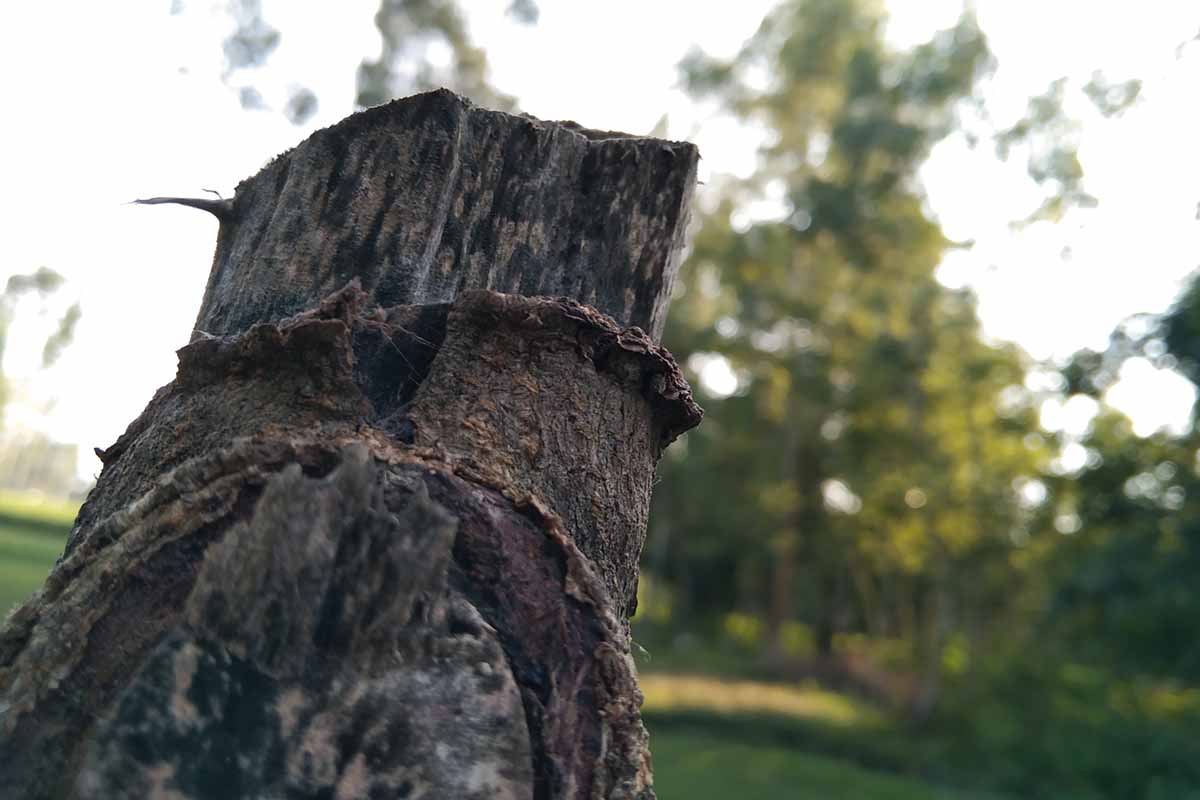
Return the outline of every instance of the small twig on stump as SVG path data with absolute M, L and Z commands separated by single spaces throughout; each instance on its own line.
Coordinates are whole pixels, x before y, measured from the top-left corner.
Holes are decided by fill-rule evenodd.
M 212 214 L 220 220 L 226 220 L 232 216 L 233 208 L 233 200 L 227 199 L 189 198 L 177 197 L 155 197 L 144 199 L 135 199 L 131 204 L 153 205 L 158 204 L 176 204 L 202 210 Z

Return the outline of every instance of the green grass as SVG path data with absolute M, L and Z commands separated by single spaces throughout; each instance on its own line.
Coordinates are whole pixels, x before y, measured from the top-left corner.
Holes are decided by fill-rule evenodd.
M 40 531 L 17 527 L 5 522 L 0 522 L 0 617 L 15 605 L 24 601 L 41 585 L 63 548 L 64 537 L 56 537 Z
M 878 726 L 884 719 L 879 710 L 866 702 L 847 695 L 823 689 L 813 684 L 801 685 L 773 682 L 732 679 L 686 674 L 647 673 L 640 676 L 640 685 L 644 695 L 646 708 L 658 714 L 692 711 L 703 711 L 723 714 L 764 713 L 811 720 L 838 727 Z
M 812 685 L 653 672 L 640 677 L 645 700 L 642 714 L 652 735 L 651 747 L 657 774 L 664 776 L 667 797 L 685 797 L 672 787 L 679 784 L 694 792 L 688 775 L 694 775 L 696 787 L 746 786 L 745 797 L 984 798 L 947 787 L 977 787 L 971 775 L 950 767 L 946 741 L 936 736 L 916 735 L 905 724 L 871 703 Z M 831 774 L 847 785 L 846 794 L 834 793 L 828 786 Z M 720 797 L 725 789 L 715 788 L 708 794 L 693 794 L 697 797 Z M 734 784 L 722 783 L 729 774 L 738 776 Z
M 67 534 L 78 506 L 9 493 L 0 493 L 0 618 L 14 606 L 25 601 L 43 582 L 47 574 L 62 551 Z
M 656 794 L 663 800 L 734 798 L 746 800 L 977 800 L 984 796 L 944 789 L 907 778 L 870 771 L 844 761 L 804 753 L 786 748 L 741 744 L 696 733 L 674 730 L 656 731 L 652 728 L 651 742 Z
M 78 502 L 47 497 L 39 494 L 0 490 L 0 524 L 10 525 L 27 529 L 34 529 L 57 535 L 68 531 L 73 523 L 80 505 Z

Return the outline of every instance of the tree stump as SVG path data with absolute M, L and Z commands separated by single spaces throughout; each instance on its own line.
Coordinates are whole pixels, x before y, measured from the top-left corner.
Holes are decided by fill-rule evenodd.
M 66 551 L 40 591 L 0 628 L 0 795 L 22 798 L 561 798 L 653 798 L 650 763 L 628 633 L 654 470 L 662 449 L 701 417 L 676 363 L 658 343 L 682 247 L 697 158 L 694 147 L 482 110 L 442 90 L 370 109 L 316 134 L 239 186 L 233 200 L 209 207 L 222 217 L 214 263 L 192 341 L 179 351 L 179 372 L 103 457 L 104 467 L 73 528 Z

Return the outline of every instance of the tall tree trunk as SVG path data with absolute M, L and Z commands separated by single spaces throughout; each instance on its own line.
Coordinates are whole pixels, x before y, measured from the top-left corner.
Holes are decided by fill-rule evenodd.
M 0 772 L 7 797 L 437 797 L 653 797 L 628 634 L 654 467 L 664 447 L 701 416 L 672 357 L 657 344 L 678 262 L 697 161 L 695 148 L 481 110 L 449 92 L 433 92 L 365 111 L 314 135 L 240 185 L 233 200 L 199 203 L 222 218 L 213 268 L 191 343 L 180 350 L 178 375 L 103 456 L 104 469 L 75 524 L 65 553 L 40 592 L 0 629 Z
M 918 673 L 916 690 L 910 710 L 910 718 L 919 724 L 928 721 L 932 716 L 941 697 L 944 675 L 944 651 L 953 628 L 955 610 L 949 588 L 949 559 L 944 547 L 938 542 L 936 561 L 926 594 L 922 617 L 922 628 L 918 636 L 917 663 Z
M 814 420 L 801 430 L 806 431 L 796 455 L 795 471 L 799 501 L 795 517 L 796 525 L 803 542 L 813 578 L 816 599 L 814 627 L 814 642 L 818 658 L 825 662 L 832 658 L 838 601 L 838 574 L 843 568 L 841 553 L 825 509 L 822 485 L 825 479 L 825 445 L 820 441 L 819 422 Z
M 785 626 L 792 621 L 794 604 L 795 563 L 796 559 L 794 537 L 790 531 L 777 538 L 772 544 L 770 552 L 771 557 L 769 565 L 769 591 L 766 621 L 767 657 L 777 662 L 786 657 L 783 634 Z
M 836 629 L 839 595 L 836 576 L 826 568 L 819 576 L 817 582 L 818 594 L 817 617 L 815 626 L 814 641 L 816 652 L 820 659 L 827 662 L 832 658 L 834 650 L 834 640 Z

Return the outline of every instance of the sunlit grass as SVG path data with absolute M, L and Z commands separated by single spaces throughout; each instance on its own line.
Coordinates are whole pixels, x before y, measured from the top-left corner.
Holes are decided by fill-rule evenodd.
M 646 699 L 645 707 L 648 711 L 667 712 L 686 710 L 700 710 L 726 714 L 764 712 L 819 721 L 836 726 L 877 725 L 881 720 L 879 712 L 874 708 L 845 694 L 840 694 L 809 685 L 794 685 L 742 680 L 726 680 L 710 677 L 652 673 L 641 676 L 641 686 Z
M 762 797 L 958 798 L 972 796 L 940 787 L 943 781 L 957 786 L 972 785 L 940 768 L 945 742 L 913 736 L 900 719 L 859 696 L 827 690 L 810 682 L 792 683 L 659 672 L 640 676 L 645 699 L 643 713 L 652 735 L 651 749 L 656 762 L 668 778 L 680 770 L 709 769 L 742 776 L 740 785 L 751 786 L 765 779 Z M 672 751 L 672 741 L 686 739 L 696 746 L 696 760 Z M 831 790 L 825 780 L 829 774 L 844 774 L 848 793 Z M 694 796 L 726 796 L 718 793 Z
M 1184 717 L 1200 718 L 1200 688 L 1187 687 L 1165 683 L 1146 687 L 1142 694 L 1141 705 L 1147 713 L 1156 718 L 1169 719 Z
M 24 523 L 28 526 L 69 530 L 78 512 L 80 503 L 46 496 L 39 493 L 0 490 L 0 519 L 17 524 Z

